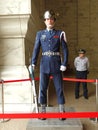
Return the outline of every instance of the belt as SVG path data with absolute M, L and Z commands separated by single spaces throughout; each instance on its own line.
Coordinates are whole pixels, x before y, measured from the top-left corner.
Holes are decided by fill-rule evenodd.
M 49 56 L 59 56 L 61 54 L 58 52 L 48 51 L 46 52 L 42 52 L 42 55 Z

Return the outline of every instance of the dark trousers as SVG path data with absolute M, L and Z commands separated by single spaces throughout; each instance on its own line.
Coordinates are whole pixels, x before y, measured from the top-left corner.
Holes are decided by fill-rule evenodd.
M 76 82 L 75 92 L 75 96 L 79 96 L 79 91 L 80 83 L 82 83 L 83 87 L 83 94 L 84 96 L 88 96 L 87 82 Z M 87 79 L 87 71 L 76 71 L 76 78 L 79 79 Z
M 49 82 L 50 74 L 48 74 L 41 72 L 40 75 L 40 88 L 39 99 L 39 103 L 42 104 L 46 104 L 47 102 L 47 90 Z M 53 80 L 56 91 L 57 96 L 58 104 L 64 104 L 65 102 L 63 91 L 63 86 L 62 73 L 60 72 L 61 73 L 51 74 L 52 77 L 53 75 Z

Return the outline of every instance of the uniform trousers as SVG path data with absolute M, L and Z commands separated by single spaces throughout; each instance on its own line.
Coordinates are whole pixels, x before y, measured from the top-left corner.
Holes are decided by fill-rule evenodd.
M 58 104 L 64 104 L 65 102 L 65 100 L 63 90 L 63 84 L 62 73 L 61 72 L 53 74 L 49 74 L 41 72 L 40 73 L 40 88 L 39 99 L 39 103 L 42 104 L 47 104 L 47 91 L 49 82 L 50 76 L 53 76 L 53 80 L 56 91 L 57 98 Z
M 79 79 L 87 79 L 87 71 L 76 71 L 76 78 Z M 85 97 L 88 96 L 87 82 L 82 82 L 83 87 L 83 94 Z M 79 96 L 79 90 L 80 84 L 81 82 L 76 82 L 75 92 L 75 96 Z

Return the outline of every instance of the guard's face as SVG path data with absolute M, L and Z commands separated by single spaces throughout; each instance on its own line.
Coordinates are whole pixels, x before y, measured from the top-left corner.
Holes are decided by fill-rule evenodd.
M 45 19 L 45 21 L 44 21 L 46 26 L 48 29 L 52 29 L 54 27 L 55 21 L 53 18 L 47 18 L 49 19 Z
M 80 57 L 84 57 L 86 55 L 84 53 L 80 53 L 79 56 Z

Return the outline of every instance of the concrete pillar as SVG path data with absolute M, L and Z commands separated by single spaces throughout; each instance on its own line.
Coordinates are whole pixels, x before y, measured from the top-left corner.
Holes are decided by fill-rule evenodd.
M 28 27 L 28 22 L 30 18 L 31 10 L 31 0 L 2 0 L 4 1 L 0 1 L 0 79 L 7 80 L 11 80 L 20 79 L 29 78 L 29 74 L 26 66 L 25 57 L 26 52 L 25 45 L 26 42 L 29 41 L 29 37 L 27 41 L 26 38 Z M 22 112 L 27 110 L 28 111 L 32 111 L 31 102 L 32 98 L 30 97 L 32 96 L 31 89 L 31 85 L 29 81 L 28 82 L 12 83 L 8 83 L 4 84 L 4 97 L 5 107 L 5 111 L 22 111 Z M 0 87 L 0 101 L 2 104 L 2 97 L 1 90 L 2 88 Z M 2 106 L 0 109 L 1 109 L 2 112 Z M 1 83 L 0 85 L 1 87 Z

